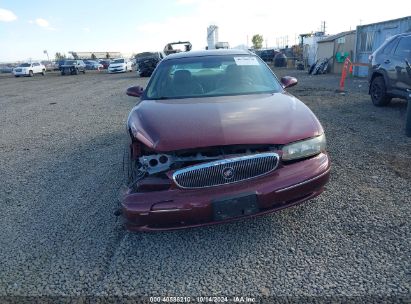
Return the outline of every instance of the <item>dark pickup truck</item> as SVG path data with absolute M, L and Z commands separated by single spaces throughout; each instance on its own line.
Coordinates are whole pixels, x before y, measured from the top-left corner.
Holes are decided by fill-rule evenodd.
M 76 75 L 80 73 L 78 72 L 82 72 L 84 75 L 86 68 L 86 64 L 82 61 L 84 60 L 66 60 L 63 65 L 60 66 L 61 75 Z

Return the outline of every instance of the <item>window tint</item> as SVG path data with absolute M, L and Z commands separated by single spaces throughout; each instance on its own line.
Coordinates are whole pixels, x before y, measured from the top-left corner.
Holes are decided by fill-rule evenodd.
M 398 40 L 397 38 L 391 41 L 385 46 L 383 50 L 383 54 L 390 54 L 395 45 L 397 44 Z
M 402 37 L 399 42 L 394 53 L 395 55 L 404 59 L 411 59 L 411 36 L 407 36 L 409 37 Z

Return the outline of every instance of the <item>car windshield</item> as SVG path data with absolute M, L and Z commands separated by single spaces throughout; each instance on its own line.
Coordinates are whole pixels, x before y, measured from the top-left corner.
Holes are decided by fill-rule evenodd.
M 217 56 L 206 56 L 166 60 L 159 65 L 146 90 L 146 99 L 153 99 L 184 98 L 191 97 L 203 97 L 269 93 L 279 92 L 281 87 L 278 81 L 270 69 L 258 57 L 251 55 L 219 55 Z
M 32 65 L 28 63 L 24 63 L 19 66 L 21 67 L 29 67 Z
M 115 59 L 117 60 L 114 60 L 110 63 L 124 63 L 124 59 Z
M 75 61 L 73 60 L 67 60 L 69 61 L 65 61 L 64 64 L 67 65 L 71 65 L 75 63 Z

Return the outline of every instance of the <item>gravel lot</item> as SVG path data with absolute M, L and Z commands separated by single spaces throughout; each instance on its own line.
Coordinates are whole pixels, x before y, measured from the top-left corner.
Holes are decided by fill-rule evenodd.
M 139 78 L 133 73 L 111 75 L 90 72 L 83 75 L 62 77 L 56 73 L 28 78 L 0 77 L 0 215 L 0 303 L 4 296 L 137 296 L 248 296 L 267 299 L 320 300 L 333 297 L 358 302 L 373 302 L 379 297 L 386 301 L 410 301 L 411 261 L 411 139 L 404 136 L 406 101 L 395 100 L 388 108 L 375 108 L 369 99 L 366 80 L 348 79 L 347 95 L 335 94 L 339 77 L 330 75 L 308 76 L 304 71 L 278 70 L 278 76 L 287 74 L 299 77 L 299 84 L 289 90 L 305 102 L 316 114 L 326 130 L 329 151 L 333 164 L 331 181 L 321 196 L 305 204 L 266 216 L 223 225 L 162 233 L 128 233 L 123 230 L 120 219 L 113 215 L 122 178 L 121 164 L 125 137 L 126 115 L 137 100 L 123 94 L 128 86 L 147 83 L 147 79 Z

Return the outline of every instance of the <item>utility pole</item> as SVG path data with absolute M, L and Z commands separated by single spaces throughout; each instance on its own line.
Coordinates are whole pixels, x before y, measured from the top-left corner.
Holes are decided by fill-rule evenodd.
M 324 21 L 322 21 L 321 28 L 321 30 L 324 34 L 325 36 L 326 30 L 326 22 Z
M 47 55 L 48 61 L 50 61 L 48 52 L 49 51 L 45 50 L 42 52 Z

